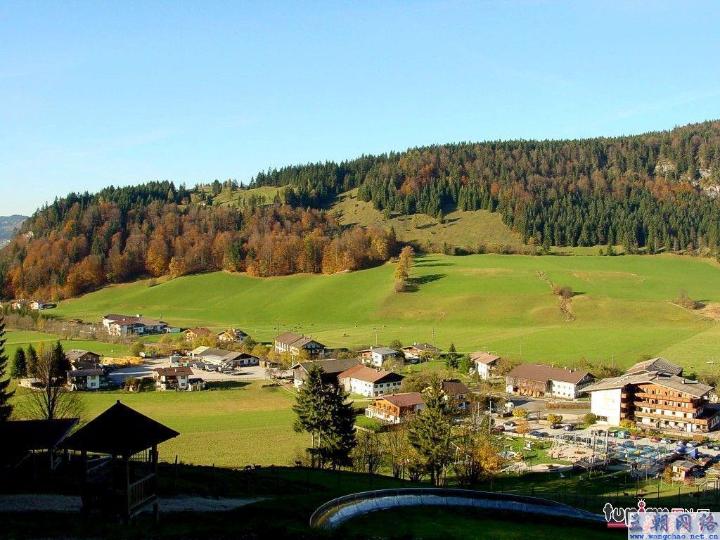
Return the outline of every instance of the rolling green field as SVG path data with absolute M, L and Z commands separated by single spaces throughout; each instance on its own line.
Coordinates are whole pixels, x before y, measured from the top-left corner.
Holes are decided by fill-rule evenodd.
M 114 286 L 62 303 L 53 314 L 96 321 L 106 312 L 128 312 L 163 318 L 172 324 L 181 326 L 204 325 L 215 328 L 237 325 L 261 340 L 270 340 L 279 331 L 292 330 L 312 335 L 330 347 L 363 345 L 400 339 L 404 343 L 432 341 L 445 348 L 453 342 L 460 351 L 487 349 L 517 360 L 569 364 L 583 358 L 595 361 L 611 361 L 624 367 L 646 356 L 663 355 L 689 368 L 705 372 L 720 358 L 720 328 L 717 322 L 671 303 L 684 288 L 692 298 L 708 302 L 720 302 L 720 267 L 708 259 L 674 256 L 527 256 L 490 254 L 461 257 L 434 255 L 417 259 L 412 275 L 418 290 L 400 294 L 393 292 L 393 263 L 354 273 L 259 278 L 220 272 L 184 277 L 149 287 L 145 281 Z M 548 282 L 570 286 L 577 292 L 571 303 L 575 320 L 566 320 Z
M 160 446 L 161 460 L 173 462 L 176 455 L 182 463 L 213 465 L 227 467 L 240 467 L 247 464 L 276 465 L 289 465 L 307 444 L 307 437 L 292 430 L 294 393 L 280 387 L 264 387 L 262 382 L 254 382 L 231 389 L 196 392 L 146 392 L 142 393 L 112 392 L 90 392 L 80 393 L 83 405 L 83 420 L 90 420 L 119 400 L 178 431 L 182 434 Z M 23 417 L 28 391 L 20 389 L 14 399 L 16 417 Z

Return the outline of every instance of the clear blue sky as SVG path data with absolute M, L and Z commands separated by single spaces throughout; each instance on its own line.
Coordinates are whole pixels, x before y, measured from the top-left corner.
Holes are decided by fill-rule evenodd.
M 0 5 L 0 214 L 30 213 L 39 205 L 67 192 L 166 178 L 190 184 L 215 178 L 249 180 L 258 170 L 293 163 L 345 158 L 433 143 L 504 138 L 559 138 L 640 133 L 720 116 L 720 2 L 588 2 L 453 2 L 449 1 L 267 2 L 40 2 L 4 0 Z

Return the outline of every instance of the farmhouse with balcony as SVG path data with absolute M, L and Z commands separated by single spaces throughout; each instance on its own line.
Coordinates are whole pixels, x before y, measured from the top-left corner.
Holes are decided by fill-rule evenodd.
M 144 317 L 140 314 L 133 316 L 114 314 L 108 314 L 103 317 L 102 323 L 110 335 L 123 336 L 153 334 L 165 333 L 168 328 L 167 323 L 157 320 Z
M 217 334 L 217 340 L 221 343 L 242 343 L 248 336 L 248 334 L 241 330 L 236 328 L 232 328 Z
M 101 382 L 106 372 L 100 368 L 87 368 L 85 369 L 74 369 L 67 372 L 67 384 L 70 390 L 75 391 L 82 391 L 99 390 L 101 387 Z
M 279 353 L 289 354 L 293 358 L 298 358 L 303 352 L 310 358 L 323 358 L 325 353 L 325 345 L 309 337 L 299 334 L 291 332 L 286 332 L 277 336 L 274 341 L 274 350 Z
M 72 349 L 66 352 L 66 356 L 73 369 L 95 369 L 100 367 L 100 355 L 90 351 L 78 349 Z
M 637 365 L 630 369 L 626 374 L 619 377 L 604 379 L 586 388 L 591 397 L 591 410 L 600 420 L 612 425 L 619 425 L 622 420 L 633 420 L 640 428 L 680 431 L 690 433 L 711 431 L 720 428 L 720 405 L 710 403 L 710 396 L 713 390 L 711 386 L 677 375 L 679 366 L 667 365 L 657 362 L 646 367 L 663 371 L 647 371 L 635 369 Z
M 490 379 L 495 373 L 496 368 L 500 358 L 500 356 L 487 352 L 481 351 L 477 351 L 470 354 L 470 358 L 476 372 L 481 379 L 486 380 Z
M 294 364 L 291 368 L 293 371 L 294 387 L 299 388 L 303 384 L 312 366 L 316 365 L 323 369 L 322 379 L 325 384 L 330 384 L 339 385 L 338 376 L 343 372 L 354 366 L 359 365 L 359 361 L 353 358 L 351 359 L 335 359 L 313 360 Z
M 454 408 L 462 412 L 469 410 L 470 406 L 470 389 L 463 383 L 456 379 L 449 379 L 441 382 L 443 394 L 444 393 L 449 404 Z
M 403 376 L 393 372 L 376 369 L 363 365 L 358 364 L 338 374 L 338 379 L 339 383 L 346 391 L 368 397 L 375 397 L 393 393 L 399 391 Z
M 184 339 L 188 342 L 193 342 L 199 339 L 215 340 L 215 333 L 206 328 L 198 327 L 196 328 L 192 328 L 184 330 Z
M 167 367 L 163 368 L 156 368 L 154 375 L 157 390 L 187 390 L 189 385 L 189 379 L 193 374 L 192 369 L 187 367 Z
M 371 348 L 359 351 L 360 357 L 365 364 L 380 368 L 388 361 L 397 359 L 402 360 L 404 359 L 403 355 L 397 350 L 385 347 L 371 347 Z
M 592 382 L 593 376 L 587 371 L 556 367 L 539 364 L 520 364 L 511 370 L 506 376 L 506 392 L 513 394 L 535 397 L 553 397 L 569 399 L 576 399 L 583 390 L 583 387 Z
M 421 411 L 425 406 L 422 394 L 418 392 L 410 392 L 387 395 L 375 398 L 372 405 L 368 406 L 365 411 L 367 417 L 393 424 L 398 424 L 404 421 L 409 417 Z

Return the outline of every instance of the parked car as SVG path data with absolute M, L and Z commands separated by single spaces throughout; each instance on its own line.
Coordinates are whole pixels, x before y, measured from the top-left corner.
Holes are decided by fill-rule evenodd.
M 569 431 L 573 431 L 575 428 L 576 427 L 572 424 L 567 424 L 563 426 L 563 430 L 569 432 Z
M 552 430 L 553 429 L 561 429 L 563 424 L 555 423 L 550 426 Z

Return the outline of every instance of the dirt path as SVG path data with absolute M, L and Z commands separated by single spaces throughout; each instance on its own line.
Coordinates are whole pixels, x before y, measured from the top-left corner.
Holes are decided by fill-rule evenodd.
M 25 512 L 32 511 L 55 512 L 79 512 L 81 508 L 81 499 L 77 496 L 71 496 L 47 494 L 16 494 L 14 495 L 0 495 L 0 513 L 7 512 Z M 183 497 L 161 498 L 160 503 L 161 512 L 222 512 L 236 509 L 263 500 L 263 498 L 212 498 L 184 496 Z

